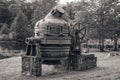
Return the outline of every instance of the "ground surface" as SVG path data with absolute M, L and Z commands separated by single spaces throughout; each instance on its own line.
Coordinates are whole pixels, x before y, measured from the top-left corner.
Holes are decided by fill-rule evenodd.
M 120 80 L 120 56 L 116 56 L 112 57 L 107 53 L 101 53 L 97 52 L 95 53 L 98 58 L 97 66 L 98 66 L 97 68 L 85 71 L 77 71 L 79 72 L 73 71 L 69 72 L 65 71 L 59 71 L 55 69 L 54 68 L 53 66 L 43 65 L 42 68 L 43 69 L 42 73 L 43 73 L 42 77 L 37 77 L 39 78 L 27 76 L 21 76 L 21 57 L 16 57 L 5 59 L 1 59 L 0 62 L 0 80 Z

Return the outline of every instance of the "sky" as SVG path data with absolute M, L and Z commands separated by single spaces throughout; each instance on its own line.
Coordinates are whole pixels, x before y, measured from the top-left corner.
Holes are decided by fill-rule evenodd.
M 65 4 L 67 2 L 78 1 L 80 0 L 60 0 L 60 4 Z

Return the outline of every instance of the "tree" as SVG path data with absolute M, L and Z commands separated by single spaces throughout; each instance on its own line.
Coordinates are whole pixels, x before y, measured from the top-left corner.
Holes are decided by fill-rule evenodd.
M 86 34 L 87 39 L 90 38 L 97 38 L 98 35 L 94 33 L 97 33 L 95 32 L 96 30 L 97 24 L 96 25 L 96 20 L 95 17 L 96 19 L 95 13 L 97 9 L 96 5 L 94 4 L 96 3 L 90 2 L 92 1 L 87 2 L 83 0 L 80 2 L 78 2 L 74 4 L 75 6 L 74 5 L 75 9 L 75 21 L 79 21 L 81 24 L 85 26 L 87 31 L 87 36 Z
M 10 4 L 8 8 L 9 10 L 12 14 L 12 16 L 16 16 L 20 9 L 20 7 L 16 4 Z
M 7 7 L 8 7 L 8 2 L 5 0 L 0 0 L 0 23 L 9 23 L 11 16 L 11 15 Z
M 9 12 L 11 15 L 10 22 L 10 26 L 12 22 L 16 16 L 20 9 L 20 7 L 16 4 L 18 3 L 13 3 L 9 4 L 8 8 Z
M 119 28 L 120 22 L 120 1 L 118 0 L 88 0 L 90 1 L 81 0 L 80 2 L 74 3 L 73 2 L 72 6 L 70 5 L 67 9 L 68 14 L 69 14 L 69 12 L 71 17 L 71 12 L 74 12 L 72 11 L 71 10 L 74 10 L 75 16 L 74 14 L 75 21 L 77 21 L 81 23 L 81 24 L 86 26 L 87 32 L 87 39 L 90 38 L 94 38 L 99 39 L 99 41 L 100 51 L 104 51 L 104 42 L 105 38 L 109 38 L 114 40 L 115 46 L 114 44 L 115 48 L 114 50 L 117 50 L 117 43 L 118 39 L 120 36 L 120 26 Z M 70 8 L 70 11 L 69 9 Z
M 23 12 L 27 17 L 29 21 L 31 21 L 34 10 L 33 3 L 24 3 L 22 4 L 21 5 L 21 9 Z
M 117 47 L 117 43 L 120 33 L 119 21 L 118 23 L 119 19 L 120 15 L 119 17 L 120 12 L 119 9 L 120 7 L 119 2 L 120 4 L 119 0 L 106 0 L 104 3 L 104 9 L 101 11 L 104 12 L 103 15 L 104 13 L 103 22 L 104 25 L 105 29 L 104 35 L 106 33 L 107 34 L 106 37 L 109 38 L 113 39 L 114 41 L 114 50 L 117 51 L 118 50 Z
M 10 31 L 10 29 L 9 29 L 7 24 L 5 23 L 4 22 L 3 26 L 0 31 L 0 34 L 4 34 L 8 35 Z
M 98 10 L 97 11 L 98 23 L 99 21 L 98 26 L 99 26 L 97 30 L 98 31 L 99 45 L 100 51 L 104 51 L 104 40 L 105 38 L 104 33 L 105 35 L 104 30 L 105 27 L 104 24 L 105 17 L 104 19 L 105 15 L 104 12 L 105 14 L 105 7 L 104 2 L 105 1 L 101 0 L 99 4 L 100 6 Z
M 97 30 L 98 34 L 100 43 L 100 47 L 101 51 L 103 51 L 104 45 L 104 39 L 107 38 L 113 39 L 115 44 L 114 45 L 114 50 L 117 50 L 117 42 L 119 35 L 120 28 L 119 25 L 119 21 L 120 15 L 119 17 L 120 12 L 119 8 L 120 8 L 119 2 L 120 4 L 119 0 L 99 0 L 98 5 L 99 3 L 99 6 L 97 10 L 96 11 L 96 15 L 95 15 L 96 17 L 96 21 L 98 22 L 95 22 L 99 24 L 97 24 L 98 26 Z
M 74 7 L 75 3 L 73 2 L 69 3 L 68 3 L 64 6 L 63 7 L 67 14 L 68 14 L 69 18 L 69 19 L 74 20 L 75 14 L 75 8 Z
M 56 4 L 56 1 L 58 0 L 42 0 L 42 2 L 38 2 L 40 3 L 36 2 L 34 4 L 35 7 L 34 12 L 32 17 L 32 21 L 31 19 L 32 22 L 32 25 L 35 25 L 36 22 L 41 19 L 45 17 L 46 13 L 47 15 L 48 13 Z
M 82 1 L 75 4 L 75 10 L 76 10 L 75 14 L 76 12 L 75 17 L 76 21 L 78 21 L 83 25 L 86 27 L 87 33 L 87 37 L 86 37 L 87 39 L 92 38 L 94 38 L 99 39 L 100 45 L 100 51 L 104 51 L 104 37 L 105 39 L 104 33 L 105 33 L 104 29 L 103 20 L 104 16 L 103 11 L 104 8 L 103 3 L 98 2 L 101 0 L 95 1 L 96 0 L 91 0 L 87 1 L 83 0 Z
M 20 10 L 16 17 L 13 21 L 12 25 L 11 26 L 11 31 L 15 33 L 15 37 L 17 41 L 18 40 L 24 41 L 26 37 L 28 37 L 32 35 L 33 31 L 32 32 L 33 28 L 32 30 L 31 26 L 29 26 L 29 24 L 27 23 L 29 23 L 26 16 L 25 17 L 24 13 Z

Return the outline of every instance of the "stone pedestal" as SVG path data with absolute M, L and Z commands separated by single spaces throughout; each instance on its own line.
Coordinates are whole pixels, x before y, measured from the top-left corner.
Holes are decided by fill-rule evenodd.
M 30 75 L 33 76 L 31 75 L 36 76 L 41 76 L 41 70 L 42 72 L 41 64 L 42 66 L 41 55 L 40 48 L 38 47 L 40 47 L 38 43 L 34 44 L 27 44 L 26 53 L 26 54 L 22 56 L 22 74 L 26 75 Z
M 78 71 L 87 70 L 93 68 L 97 66 L 97 57 L 94 56 L 94 54 L 82 55 L 84 54 L 80 55 L 70 55 L 70 56 L 68 60 L 68 69 L 71 70 Z
M 41 76 L 41 70 L 42 72 L 41 66 L 42 62 L 41 64 L 42 61 L 40 60 L 42 59 L 34 56 L 22 56 L 22 73 L 26 75 L 40 76 Z

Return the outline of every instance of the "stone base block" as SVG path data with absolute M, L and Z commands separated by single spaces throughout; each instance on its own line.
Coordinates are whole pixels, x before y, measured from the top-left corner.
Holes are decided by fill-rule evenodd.
M 79 71 L 86 70 L 93 68 L 97 66 L 97 57 L 94 56 L 94 54 L 90 54 L 88 55 L 72 55 L 69 57 L 68 64 L 68 69 L 71 70 Z
M 26 75 L 40 76 L 41 76 L 41 70 L 42 72 L 41 66 L 42 62 L 41 64 L 42 61 L 40 60 L 42 59 L 34 56 L 22 56 L 22 73 Z

